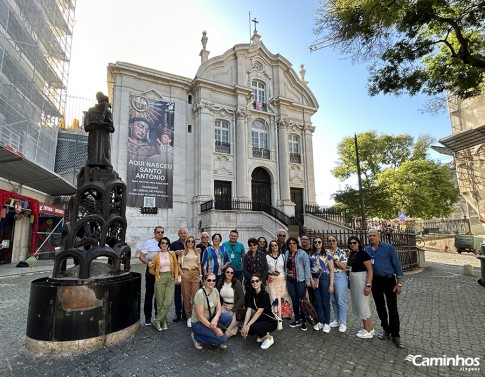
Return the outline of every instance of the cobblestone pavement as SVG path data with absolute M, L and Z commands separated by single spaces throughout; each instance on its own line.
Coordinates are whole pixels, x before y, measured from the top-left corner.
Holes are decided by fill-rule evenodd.
M 115 346 L 83 354 L 63 356 L 41 356 L 30 353 L 24 346 L 30 286 L 32 280 L 50 275 L 46 267 L 37 266 L 22 274 L 4 273 L 9 270 L 0 265 L 0 304 L 2 319 L 0 349 L 0 376 L 90 376 L 94 377 L 149 376 L 322 376 L 469 376 L 485 375 L 485 323 L 484 316 L 485 288 L 477 284 L 477 277 L 463 276 L 461 266 L 429 262 L 427 270 L 406 274 L 404 288 L 398 302 L 401 319 L 401 335 L 407 346 L 405 350 L 398 349 L 389 341 L 356 338 L 355 334 L 360 328 L 360 324 L 349 309 L 347 322 L 348 330 L 343 334 L 334 329 L 328 334 L 289 328 L 286 320 L 284 330 L 275 332 L 275 344 L 268 350 L 261 350 L 255 339 L 231 338 L 227 349 L 223 350 L 204 346 L 204 350 L 195 350 L 190 339 L 190 331 L 182 320 L 177 323 L 169 322 L 169 331 L 157 332 L 151 327 L 142 326 L 135 336 Z M 427 357 L 480 357 L 480 371 L 460 371 L 458 367 L 418 366 L 404 360 L 407 355 L 421 355 Z M 143 265 L 133 265 L 132 271 L 143 273 Z M 378 319 L 373 306 L 373 318 Z M 381 330 L 377 320 L 376 331 Z

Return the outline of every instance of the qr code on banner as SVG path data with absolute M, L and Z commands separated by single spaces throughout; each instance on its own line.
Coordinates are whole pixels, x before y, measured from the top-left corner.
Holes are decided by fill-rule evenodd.
M 149 208 L 154 208 L 156 204 L 156 201 L 155 197 L 144 197 L 144 207 Z

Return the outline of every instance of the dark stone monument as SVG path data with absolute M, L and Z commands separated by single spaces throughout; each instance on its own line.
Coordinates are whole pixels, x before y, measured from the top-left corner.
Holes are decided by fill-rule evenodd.
M 52 277 L 39 279 L 32 282 L 31 287 L 27 328 L 27 348 L 33 352 L 54 354 L 92 350 L 116 343 L 134 334 L 139 329 L 141 275 L 130 271 L 131 248 L 125 243 L 126 226 L 126 187 L 112 167 L 110 159 L 111 152 L 110 135 L 114 130 L 108 97 L 99 91 L 96 96 L 99 103 L 84 114 L 84 130 L 89 133 L 88 142 L 88 159 L 78 175 L 77 193 L 70 199 L 66 222 L 63 228 L 61 246 L 56 252 Z M 67 262 L 72 258 L 74 266 L 67 269 Z

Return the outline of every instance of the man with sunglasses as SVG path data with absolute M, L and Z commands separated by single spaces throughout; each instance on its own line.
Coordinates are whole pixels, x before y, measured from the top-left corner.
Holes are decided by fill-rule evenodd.
M 145 326 L 151 326 L 152 309 L 152 305 L 154 294 L 155 276 L 150 274 L 148 270 L 152 262 L 153 257 L 161 250 L 158 245 L 164 234 L 164 228 L 161 226 L 156 226 L 154 230 L 154 237 L 146 241 L 143 247 L 140 252 L 139 259 L 142 263 L 146 265 L 145 282 L 145 297 L 144 304 Z M 156 300 L 153 304 L 155 311 L 156 315 Z
M 223 243 L 222 245 L 228 254 L 231 261 L 231 264 L 234 269 L 236 278 L 242 282 L 243 278 L 243 271 L 242 260 L 245 253 L 245 249 L 243 244 L 238 241 L 238 231 L 234 229 L 230 231 L 229 240 Z
M 174 251 L 179 259 L 183 255 L 185 248 L 185 244 L 188 234 L 187 228 L 181 227 L 178 232 L 179 240 L 172 242 L 170 246 L 170 250 Z M 175 307 L 175 315 L 172 322 L 178 322 L 182 316 L 186 317 L 182 310 L 183 306 L 182 297 L 181 286 L 180 284 L 175 286 L 175 293 L 174 297 Z
M 286 240 L 287 234 L 286 230 L 282 229 L 281 229 L 277 231 L 277 242 L 280 252 L 284 254 L 287 250 Z

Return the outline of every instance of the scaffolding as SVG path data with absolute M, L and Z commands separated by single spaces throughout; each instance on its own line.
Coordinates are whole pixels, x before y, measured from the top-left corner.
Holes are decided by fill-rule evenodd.
M 470 206 L 478 213 L 480 218 L 485 220 L 485 144 L 477 142 L 477 144 L 455 152 L 455 160 L 457 177 L 460 190 L 462 195 Z M 451 125 L 453 136 L 479 127 L 485 125 L 485 95 L 471 99 L 463 100 L 455 96 L 449 96 L 448 102 Z
M 58 126 L 63 118 L 65 106 L 75 9 L 75 0 L 0 0 L 0 141 L 24 154 L 27 158 L 52 171 L 54 170 Z

